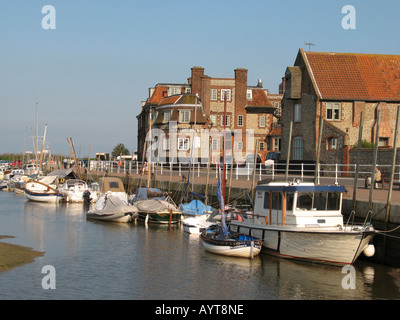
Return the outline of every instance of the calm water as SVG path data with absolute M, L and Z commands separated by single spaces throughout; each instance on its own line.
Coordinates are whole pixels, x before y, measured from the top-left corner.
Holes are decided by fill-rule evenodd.
M 84 204 L 40 204 L 27 201 L 25 197 L 6 192 L 0 192 L 0 235 L 16 236 L 2 241 L 29 247 L 46 253 L 33 262 L 6 272 L 0 272 L 0 299 L 106 299 L 183 300 L 187 299 L 204 300 L 225 299 L 229 300 L 282 299 L 400 299 L 400 270 L 360 261 L 356 265 L 356 289 L 342 289 L 343 272 L 341 268 L 289 261 L 262 254 L 252 261 L 219 256 L 205 252 L 198 237 L 184 233 L 180 226 L 146 226 L 142 223 L 117 224 L 86 221 Z M 53 265 L 56 271 L 56 289 L 42 289 L 42 267 L 46 265 Z

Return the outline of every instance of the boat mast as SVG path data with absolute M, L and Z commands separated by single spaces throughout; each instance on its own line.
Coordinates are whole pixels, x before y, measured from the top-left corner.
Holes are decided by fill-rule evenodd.
M 41 168 L 42 162 L 43 153 L 44 149 L 46 134 L 47 129 L 47 125 L 46 123 L 45 127 L 43 140 L 41 152 L 40 156 L 40 160 L 39 167 L 38 176 L 39 176 Z
M 150 106 L 149 115 L 149 145 L 148 149 L 149 151 L 147 167 L 148 171 L 147 186 L 148 191 L 150 191 L 150 182 L 151 172 L 150 174 L 151 166 L 151 150 L 152 144 L 151 146 L 152 135 L 151 137 L 152 129 L 152 110 Z
M 224 204 L 225 202 L 225 182 L 226 184 L 225 177 L 225 152 L 226 134 L 226 124 L 227 120 L 226 116 L 227 102 L 227 93 L 225 90 L 224 99 L 224 126 L 223 145 L 223 170 L 221 182 L 222 186 L 222 196 L 224 200 Z

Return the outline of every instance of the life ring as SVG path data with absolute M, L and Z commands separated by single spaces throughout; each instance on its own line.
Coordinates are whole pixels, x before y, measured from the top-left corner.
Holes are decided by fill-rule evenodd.
M 58 181 L 62 184 L 66 181 L 64 180 L 66 179 L 62 178 Z

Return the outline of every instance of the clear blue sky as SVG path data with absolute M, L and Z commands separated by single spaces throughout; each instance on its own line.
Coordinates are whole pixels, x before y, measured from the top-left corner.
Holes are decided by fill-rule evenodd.
M 73 139 L 76 151 L 80 149 L 82 156 L 87 156 L 91 146 L 91 156 L 96 152 L 107 152 L 119 143 L 123 143 L 130 150 L 135 149 L 137 141 L 137 116 L 141 109 L 141 102 L 148 98 L 148 88 L 163 82 L 185 83 L 190 75 L 190 67 L 202 66 L 210 77 L 233 77 L 235 67 L 248 68 L 248 85 L 255 85 L 259 77 L 263 79 L 264 87 L 275 93 L 287 66 L 293 65 L 299 48 L 307 49 L 305 42 L 315 43 L 314 51 L 400 54 L 399 27 L 400 0 L 331 0 L 327 1 L 315 0 L 250 0 L 156 1 L 46 0 L 0 0 L 0 102 L 1 118 L 0 153 L 22 153 L 26 140 L 26 150 L 33 150 L 31 133 L 36 127 L 36 102 L 39 107 L 39 135 L 43 134 L 45 123 L 48 127 L 46 140 L 53 152 L 70 154 L 66 134 Z M 356 8 L 356 30 L 342 29 L 342 7 L 349 4 Z M 56 30 L 42 29 L 42 7 L 46 5 L 53 5 L 56 10 Z

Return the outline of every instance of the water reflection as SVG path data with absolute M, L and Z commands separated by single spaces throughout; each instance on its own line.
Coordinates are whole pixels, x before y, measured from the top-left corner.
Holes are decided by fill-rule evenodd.
M 345 275 L 340 268 L 286 260 L 262 254 L 251 260 L 220 256 L 205 251 L 198 235 L 185 234 L 180 225 L 148 225 L 140 221 L 133 223 L 112 223 L 86 220 L 87 207 L 82 204 L 67 203 L 55 204 L 43 204 L 26 201 L 23 197 L 16 197 L 12 193 L 0 192 L 0 235 L 8 234 L 16 237 L 5 241 L 31 247 L 47 253 L 32 263 L 0 274 L 0 299 L 204 299 L 208 300 L 219 299 L 249 300 L 260 299 L 399 299 L 400 271 L 360 260 L 355 265 L 355 289 L 343 289 L 342 282 Z M 53 265 L 57 272 L 57 289 L 51 292 L 41 289 L 41 267 L 47 264 Z

